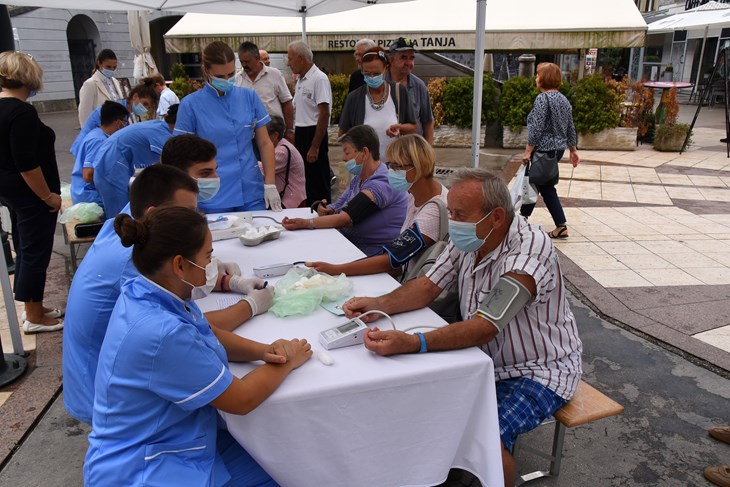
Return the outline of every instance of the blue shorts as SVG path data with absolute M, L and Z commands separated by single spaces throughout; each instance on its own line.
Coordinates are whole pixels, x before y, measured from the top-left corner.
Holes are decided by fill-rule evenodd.
M 553 391 L 533 380 L 525 377 L 496 381 L 496 392 L 498 408 L 498 415 L 501 440 L 507 450 L 511 450 L 518 436 L 535 428 L 567 402 Z

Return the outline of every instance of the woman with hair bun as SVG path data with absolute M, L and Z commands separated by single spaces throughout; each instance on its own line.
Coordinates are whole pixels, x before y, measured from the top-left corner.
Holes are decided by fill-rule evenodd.
M 102 347 L 97 371 L 92 430 L 84 468 L 85 486 L 108 485 L 111 480 L 118 485 L 270 486 L 277 485 L 225 430 L 218 430 L 217 409 L 234 414 L 246 414 L 256 408 L 279 386 L 289 373 L 312 357 L 311 347 L 306 340 L 278 340 L 268 345 L 247 340 L 232 333 L 212 328 L 193 300 L 209 293 L 216 279 L 217 267 L 211 259 L 212 241 L 205 217 L 191 209 L 180 207 L 159 207 L 139 221 L 125 214 L 116 216 L 114 225 L 123 245 L 133 247 L 132 259 L 141 276 L 126 282 L 112 314 Z M 231 374 L 227 361 L 257 361 L 266 362 L 240 379 Z
M 116 79 L 118 62 L 116 55 L 111 49 L 102 49 L 97 56 L 94 70 L 91 77 L 84 82 L 79 92 L 79 103 L 78 107 L 79 121 L 80 126 L 83 127 L 90 114 L 107 100 L 112 101 L 117 101 L 124 98 L 123 91 L 120 82 Z

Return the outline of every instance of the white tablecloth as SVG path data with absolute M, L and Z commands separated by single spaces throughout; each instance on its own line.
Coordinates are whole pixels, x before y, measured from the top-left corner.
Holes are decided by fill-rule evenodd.
M 317 360 L 316 353 L 324 349 L 317 340 L 319 331 L 347 321 L 320 308 L 309 316 L 280 318 L 270 313 L 256 317 L 236 330 L 239 335 L 267 343 L 279 338 L 305 338 L 312 344 L 315 356 L 289 376 L 277 391 L 258 408 L 244 417 L 222 413 L 231 433 L 278 483 L 285 487 L 352 487 L 427 486 L 443 483 L 451 467 L 466 469 L 476 475 L 484 486 L 502 486 L 503 482 L 492 360 L 477 348 L 446 352 L 379 357 L 360 345 L 329 351 L 336 363 L 327 367 Z M 245 247 L 236 239 L 214 242 L 215 254 L 220 260 L 238 262 L 245 275 L 250 275 L 254 266 L 304 260 L 320 260 L 339 263 L 362 257 L 362 253 L 335 230 L 283 232 L 280 239 L 263 243 L 256 247 Z M 377 295 L 391 290 L 399 284 L 386 274 L 352 277 L 355 295 Z M 403 329 L 420 324 L 440 326 L 444 322 L 429 308 L 394 316 L 397 328 Z M 216 293 L 198 302 L 204 310 L 216 309 L 221 294 Z M 251 371 L 255 364 L 231 363 L 231 369 L 238 378 Z M 307 210 L 285 210 L 288 215 L 309 215 Z M 268 220 L 254 219 L 256 225 L 271 224 Z M 260 212 L 281 219 L 283 213 Z M 390 325 L 381 319 L 378 324 L 384 328 Z

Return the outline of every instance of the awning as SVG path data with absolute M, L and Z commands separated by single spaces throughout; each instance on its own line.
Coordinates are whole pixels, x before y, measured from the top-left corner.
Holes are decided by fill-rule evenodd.
M 709 28 L 708 37 L 715 37 L 719 35 L 721 29 L 730 27 L 730 5 L 712 1 L 699 7 L 667 17 L 648 25 L 648 34 L 659 34 L 670 33 L 676 31 L 688 31 L 688 38 L 703 38 L 705 34 L 705 27 Z
M 487 5 L 486 50 L 573 50 L 581 48 L 635 47 L 644 45 L 646 24 L 632 0 L 614 0 L 598 4 L 576 0 L 488 0 Z M 474 0 L 416 0 L 412 2 L 376 5 L 369 8 L 313 17 L 307 20 L 307 42 L 316 51 L 352 51 L 358 38 L 369 37 L 385 47 L 394 38 L 402 35 L 415 40 L 420 51 L 474 51 L 476 44 L 475 32 L 476 13 Z M 246 39 L 271 52 L 285 52 L 289 42 L 301 37 L 301 27 L 296 19 L 276 17 L 187 14 L 165 35 L 167 52 L 200 52 L 208 42 L 219 39 L 234 46 Z

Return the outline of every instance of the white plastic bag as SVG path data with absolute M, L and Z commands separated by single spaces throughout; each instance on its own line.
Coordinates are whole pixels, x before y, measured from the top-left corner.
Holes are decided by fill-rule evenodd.
M 536 204 L 538 197 L 538 193 L 536 187 L 529 182 L 529 176 L 525 176 L 523 181 L 522 204 L 526 205 L 529 204 Z
M 520 209 L 523 203 L 523 188 L 525 177 L 525 173 L 524 166 L 520 166 L 513 185 L 510 191 L 511 197 L 515 212 L 519 212 Z

